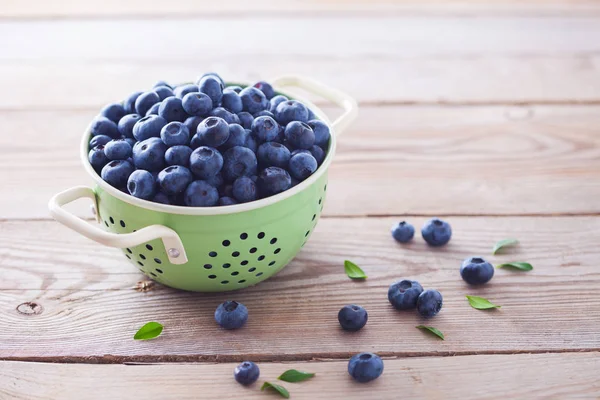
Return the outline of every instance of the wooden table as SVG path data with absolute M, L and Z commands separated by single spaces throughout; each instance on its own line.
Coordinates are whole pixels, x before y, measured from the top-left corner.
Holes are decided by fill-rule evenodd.
M 357 0 L 286 2 L 272 0 L 201 2 L 195 0 L 74 2 L 4 0 L 0 2 L 0 241 L 0 399 L 88 399 L 92 398 L 213 399 L 277 398 L 254 387 L 242 388 L 231 377 L 236 362 L 248 359 L 260 362 L 262 380 L 272 380 L 289 367 L 318 373 L 316 379 L 300 384 L 286 384 L 294 399 L 600 398 L 600 8 L 595 1 L 377 1 Z M 212 69 L 227 78 L 254 80 L 286 73 L 306 74 L 352 93 L 361 103 L 360 117 L 339 142 L 339 151 L 330 172 L 330 188 L 324 216 L 308 244 L 283 272 L 256 287 L 233 294 L 193 294 L 151 284 L 116 251 L 87 240 L 50 219 L 45 205 L 52 194 L 71 186 L 89 183 L 78 159 L 78 141 L 85 127 L 101 106 L 161 79 L 180 82 Z M 444 293 L 444 309 L 429 323 L 446 333 L 443 342 L 414 328 L 423 322 L 413 313 L 394 313 L 385 296 L 389 283 L 409 277 Z M 388 229 L 403 218 L 418 227 L 433 215 L 450 221 L 455 233 L 448 247 L 429 249 L 420 237 L 404 247 L 393 242 Z M 528 273 L 500 270 L 487 286 L 471 289 L 459 277 L 459 264 L 465 257 L 480 254 L 492 261 L 530 261 L 536 269 Z M 386 359 L 383 377 L 368 385 L 353 384 L 346 372 L 347 357 L 360 351 L 374 351 Z M 218 303 L 232 296 L 250 308 L 250 322 L 240 331 L 224 332 L 216 327 L 212 314 Z M 366 329 L 352 335 L 340 331 L 336 318 L 340 306 L 350 303 L 363 304 L 370 316 Z M 161 321 L 166 328 L 161 338 L 143 343 L 132 340 L 134 331 L 149 320 Z M 351 282 L 342 271 L 345 258 L 360 264 L 370 277 L 366 282 Z M 481 295 L 504 307 L 488 313 L 470 308 L 464 295 Z M 506 237 L 517 237 L 522 244 L 501 256 L 490 256 L 492 244 Z M 80 215 L 90 219 L 88 203 L 71 208 Z

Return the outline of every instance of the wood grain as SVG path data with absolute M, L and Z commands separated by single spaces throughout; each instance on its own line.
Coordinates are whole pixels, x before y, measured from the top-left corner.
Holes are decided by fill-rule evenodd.
M 384 355 L 400 356 L 600 350 L 600 295 L 596 288 L 600 283 L 597 265 L 600 217 L 491 218 L 449 217 L 455 235 L 447 248 L 429 249 L 418 236 L 409 246 L 395 245 L 388 231 L 397 218 L 327 218 L 321 221 L 307 246 L 293 262 L 277 276 L 257 286 L 236 293 L 207 295 L 181 292 L 157 285 L 144 292 L 135 289 L 138 281 L 144 280 L 118 251 L 101 247 L 51 222 L 6 222 L 0 223 L 2 240 L 0 298 L 0 359 L 88 362 L 238 360 L 250 357 L 261 360 L 306 360 L 314 358 L 342 358 L 361 350 L 377 351 Z M 458 270 L 462 259 L 475 254 L 488 256 L 495 241 L 516 236 L 522 243 L 505 255 L 489 256 L 491 262 L 526 260 L 535 266 L 528 274 L 498 269 L 492 282 L 480 288 L 468 287 L 460 278 Z M 432 320 L 424 321 L 413 312 L 394 312 L 386 298 L 388 284 L 403 278 L 417 279 L 427 288 L 437 288 L 444 296 L 444 310 Z M 250 320 L 243 330 L 228 332 L 219 329 L 212 318 L 215 307 L 224 300 L 233 298 L 244 303 L 250 309 Z M 369 322 L 366 328 L 352 336 L 340 330 L 336 316 L 341 305 L 359 303 L 369 311 Z M 142 343 L 131 340 L 138 327 L 151 320 L 162 322 L 166 330 L 158 340 Z M 364 269 L 370 278 L 364 282 L 351 282 L 343 272 L 343 261 L 350 258 Z M 500 310 L 488 312 L 471 309 L 464 295 L 480 295 L 504 307 Z M 436 327 L 446 334 L 446 341 L 436 340 L 413 327 L 425 323 Z M 419 228 L 424 218 L 409 218 Z M 35 302 L 37 308 L 21 304 Z M 26 313 L 16 311 L 20 304 Z
M 276 398 L 258 390 L 263 381 L 277 382 L 276 376 L 291 368 L 317 373 L 316 377 L 303 383 L 290 383 L 278 382 L 288 389 L 293 399 L 336 398 L 351 399 L 366 399 L 376 393 L 377 399 L 398 399 L 398 393 L 409 399 L 464 399 L 475 398 L 485 400 L 513 398 L 546 399 L 554 398 L 567 399 L 595 398 L 600 395 L 600 386 L 597 376 L 600 360 L 600 353 L 583 353 L 579 354 L 499 355 L 490 356 L 436 357 L 384 360 L 385 369 L 382 377 L 369 384 L 358 384 L 349 379 L 346 361 L 297 363 L 260 363 L 261 375 L 259 382 L 249 387 L 244 387 L 236 383 L 231 376 L 236 364 L 203 364 L 117 365 L 46 364 L 14 362 L 0 362 L 0 395 L 13 399 L 38 400 L 64 398 L 95 399 L 118 398 L 197 399 L 199 393 L 210 394 L 210 398 L 229 399 L 255 399 Z M 90 389 L 94 387 L 103 387 L 101 391 Z
M 325 211 L 326 215 L 471 214 L 586 214 L 600 212 L 600 204 L 589 200 L 600 195 L 600 106 L 575 107 L 547 106 L 525 107 L 387 107 L 363 107 L 358 120 L 340 140 L 338 152 L 330 170 L 330 191 Z M 89 183 L 78 157 L 80 136 L 93 115 L 94 111 L 62 112 L 0 112 L 0 123 L 8 134 L 0 137 L 0 179 L 11 189 L 11 196 L 0 196 L 0 216 L 4 218 L 47 218 L 47 200 L 61 189 Z M 91 217 L 88 203 L 83 201 L 71 209 L 82 216 Z M 336 111 L 327 109 L 334 116 Z

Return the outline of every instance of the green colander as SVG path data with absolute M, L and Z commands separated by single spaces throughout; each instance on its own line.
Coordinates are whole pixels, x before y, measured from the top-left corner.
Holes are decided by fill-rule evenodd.
M 357 104 L 350 96 L 310 79 L 296 76 L 286 76 L 272 81 L 277 91 L 291 98 L 299 98 L 281 89 L 287 87 L 296 87 L 320 96 L 343 108 L 345 112 L 332 124 L 323 112 L 305 99 L 301 99 L 318 117 L 330 126 L 331 138 L 327 155 L 323 163 L 313 175 L 293 188 L 277 195 L 254 202 L 230 206 L 201 208 L 166 205 L 139 199 L 124 193 L 104 182 L 87 161 L 90 128 L 85 132 L 81 145 L 81 158 L 85 169 L 95 182 L 95 188 L 81 186 L 72 188 L 57 194 L 48 202 L 51 215 L 59 222 L 83 235 L 104 245 L 119 248 L 132 264 L 153 280 L 173 288 L 203 292 L 216 292 L 236 290 L 257 284 L 278 272 L 294 258 L 313 232 L 322 211 L 327 191 L 327 172 L 335 153 L 337 137 L 357 116 Z M 101 227 L 91 224 L 66 211 L 62 206 L 83 197 L 89 197 L 93 202 L 92 209 Z

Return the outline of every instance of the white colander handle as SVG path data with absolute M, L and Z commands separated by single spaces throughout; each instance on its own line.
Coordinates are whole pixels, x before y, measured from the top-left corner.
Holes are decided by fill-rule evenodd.
M 272 80 L 273 86 L 278 87 L 283 87 L 294 86 L 305 90 L 310 93 L 318 95 L 330 101 L 344 109 L 344 113 L 332 123 L 332 128 L 338 136 L 354 121 L 358 114 L 358 106 L 356 101 L 350 96 L 343 92 L 333 88 L 329 87 L 324 84 L 309 78 L 293 75 L 286 75 Z
M 92 199 L 97 211 L 96 197 L 93 189 L 85 186 L 78 186 L 66 190 L 55 195 L 49 202 L 49 209 L 51 214 L 54 219 L 84 236 L 106 246 L 122 248 L 134 247 L 156 239 L 161 239 L 165 247 L 169 261 L 173 264 L 184 264 L 188 261 L 184 247 L 178 235 L 174 230 L 162 225 L 152 225 L 141 229 L 133 233 L 119 234 L 107 232 L 97 226 L 91 224 L 65 210 L 63 206 L 78 199 L 86 197 Z

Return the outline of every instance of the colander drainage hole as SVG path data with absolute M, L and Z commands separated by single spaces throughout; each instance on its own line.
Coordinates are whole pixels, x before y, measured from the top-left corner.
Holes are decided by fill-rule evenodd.
M 215 258 L 213 257 L 217 257 L 217 252 L 213 251 L 212 250 L 209 254 L 209 256 Z
M 153 247 L 151 245 L 147 244 L 146 243 L 146 247 L 149 251 L 153 251 Z
M 321 204 L 322 202 L 322 198 L 320 198 L 318 204 Z
M 251 253 L 255 253 L 257 250 L 257 248 L 255 247 L 252 248 L 248 251 Z
M 109 225 L 107 221 L 105 220 L 104 222 L 107 228 L 108 226 L 109 228 Z
M 251 267 L 253 268 L 248 269 L 248 272 L 253 272 L 257 269 L 255 267 Z
M 132 254 L 132 250 L 130 248 L 126 248 L 126 249 L 128 253 Z
M 227 247 L 232 243 L 228 240 L 224 240 L 222 243 L 222 245 L 225 247 Z
M 163 274 L 163 271 L 162 270 L 157 268 L 156 270 L 155 268 L 155 271 L 161 274 Z
M 124 229 L 126 226 L 126 225 L 124 221 L 122 220 L 120 220 L 120 224 Z
M 209 275 L 208 278 L 211 279 L 215 279 L 218 277 L 215 275 Z
M 272 245 L 276 243 L 277 242 L 277 238 L 273 238 L 270 240 L 270 244 L 272 244 Z
M 238 271 L 234 271 L 230 274 L 233 276 L 235 276 L 239 275 L 239 272 Z
M 259 276 L 263 275 L 263 272 L 260 272 L 256 274 L 256 277 L 261 277 Z
M 306 237 L 310 234 L 310 230 L 305 233 L 305 237 Z
M 247 266 L 248 262 L 247 260 L 243 260 L 241 263 L 241 265 L 245 266 L 246 264 Z
M 328 190 L 327 189 L 327 184 L 325 184 L 324 187 L 324 191 Z
M 129 254 L 125 254 L 125 256 L 129 259 L 131 259 L 131 256 Z
M 237 257 L 241 254 L 237 251 L 234 251 L 232 254 L 232 257 Z
M 157 264 L 161 264 L 162 262 L 160 259 L 156 258 L 154 258 L 154 260 Z
M 150 272 L 150 276 L 151 275 L 154 277 L 158 277 L 154 272 Z
M 260 232 L 257 236 L 258 239 L 263 239 L 265 237 L 265 233 L 264 232 Z
M 275 261 L 272 261 L 267 265 L 272 266 L 275 264 Z
M 144 264 L 142 262 L 138 261 L 138 263 L 140 266 L 144 266 Z
M 221 284 L 227 284 L 230 282 L 227 280 L 223 280 L 225 281 L 221 281 Z
M 226 269 L 231 267 L 231 264 L 230 263 L 226 263 L 221 266 Z
M 206 269 L 212 269 L 213 266 L 210 264 L 205 264 L 204 267 Z
M 248 234 L 247 233 L 244 233 L 240 234 L 240 239 L 242 240 L 246 240 L 248 238 Z
M 142 260 L 146 260 L 146 258 L 144 254 L 139 254 L 139 256 Z
M 258 261 L 261 261 L 265 259 L 265 255 L 262 255 L 258 257 Z
M 278 254 L 281 250 L 281 248 L 277 248 L 274 252 L 274 254 Z
M 240 284 L 247 282 L 245 281 L 247 280 L 243 279 L 237 282 Z
M 312 221 L 314 221 L 316 217 L 316 214 L 313 214 L 312 219 Z
M 111 224 L 114 224 L 114 220 L 113 217 L 109 217 L 109 220 Z

